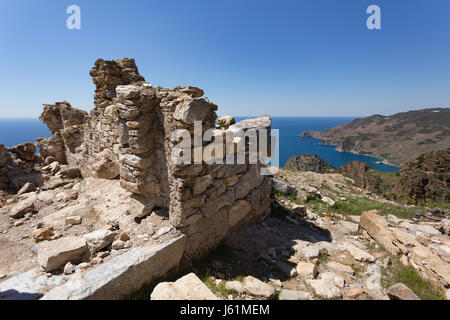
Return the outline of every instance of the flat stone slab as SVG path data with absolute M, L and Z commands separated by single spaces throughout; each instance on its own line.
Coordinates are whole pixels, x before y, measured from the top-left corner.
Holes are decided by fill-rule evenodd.
M 280 292 L 279 296 L 279 300 L 312 300 L 313 298 L 312 294 L 309 293 L 304 291 L 297 291 L 285 289 L 284 289 Z
M 40 247 L 38 254 L 38 261 L 41 267 L 46 271 L 50 271 L 55 270 L 63 266 L 68 262 L 72 262 L 76 263 L 80 262 L 85 254 L 88 248 L 86 241 L 83 238 L 71 236 L 73 237 L 66 237 L 44 243 Z
M 257 297 L 261 297 L 267 299 L 271 299 L 275 296 L 275 292 L 272 286 L 263 282 L 260 280 L 251 276 L 248 276 L 244 278 L 243 283 L 243 287 L 246 292 L 247 292 L 251 295 Z
M 38 268 L 36 268 L 13 277 L 0 283 L 0 300 L 36 300 L 43 296 L 42 292 L 44 291 L 46 287 L 59 285 L 64 278 L 61 276 L 54 276 L 50 277 L 40 272 Z
M 342 249 L 350 253 L 354 258 L 356 260 L 363 262 L 375 262 L 375 257 L 363 250 L 350 243 L 345 243 L 341 245 Z
M 119 299 L 139 289 L 145 284 L 149 283 L 153 280 L 166 274 L 172 269 L 178 266 L 184 251 L 186 243 L 186 237 L 183 235 L 179 237 L 157 246 L 153 247 L 141 247 L 133 249 L 110 261 L 94 269 L 89 271 L 80 278 L 75 278 L 67 282 L 63 285 L 53 289 L 43 296 L 41 300 L 112 300 Z

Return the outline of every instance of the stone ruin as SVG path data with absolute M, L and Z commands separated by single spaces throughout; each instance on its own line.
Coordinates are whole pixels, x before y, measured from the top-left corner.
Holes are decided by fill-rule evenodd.
M 270 131 L 271 119 L 267 116 L 235 123 L 233 118 L 225 117 L 216 124 L 218 106 L 203 96 L 203 90 L 193 87 L 168 89 L 153 86 L 140 75 L 133 59 L 126 58 L 115 61 L 97 60 L 90 73 L 96 86 L 94 108 L 90 113 L 73 108 L 67 101 L 45 106 L 40 118 L 54 134 L 51 138 L 37 138 L 36 144 L 40 151 L 40 156 L 48 163 L 55 161 L 80 169 L 82 177 L 92 177 L 104 179 L 120 179 L 121 186 L 132 194 L 129 200 L 129 212 L 137 221 L 154 212 L 160 215 L 167 215 L 172 225 L 186 236 L 186 247 L 182 260 L 186 261 L 203 254 L 218 244 L 231 231 L 267 217 L 270 213 L 271 180 L 260 173 L 264 163 L 250 164 L 247 157 L 245 164 L 221 164 L 209 163 L 178 164 L 170 157 L 178 141 L 173 136 L 176 130 L 185 129 L 194 135 L 194 121 L 202 121 L 202 132 L 215 127 L 214 136 L 225 136 L 231 129 L 255 130 L 264 129 Z M 213 142 L 202 142 L 204 151 Z M 247 148 L 250 143 L 248 137 L 245 141 Z

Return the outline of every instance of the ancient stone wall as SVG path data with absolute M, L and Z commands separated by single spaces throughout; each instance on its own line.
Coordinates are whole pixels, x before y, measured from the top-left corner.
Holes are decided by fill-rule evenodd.
M 267 216 L 270 212 L 271 181 L 260 173 L 263 164 L 259 162 L 250 164 L 248 156 L 243 164 L 223 164 L 213 163 L 212 159 L 221 160 L 227 156 L 237 158 L 237 148 L 225 149 L 222 155 L 212 152 L 209 158 L 193 164 L 179 163 L 173 159 L 174 150 L 181 139 L 175 134 L 184 129 L 191 139 L 191 149 L 192 161 L 199 149 L 194 146 L 195 123 L 201 123 L 203 133 L 210 129 L 214 129 L 212 141 L 201 141 L 200 152 L 207 150 L 214 142 L 216 137 L 226 137 L 227 132 L 239 130 L 256 132 L 261 129 L 270 130 L 271 119 L 267 116 L 231 125 L 229 121 L 221 128 L 215 126 L 217 106 L 203 96 L 203 90 L 193 87 L 168 89 L 153 86 L 140 77 L 133 59 L 123 59 L 115 61 L 106 61 L 99 59 L 90 73 L 96 86 L 94 108 L 89 115 L 82 111 L 72 108 L 67 102 L 45 105 L 41 120 L 48 125 L 54 136 L 48 139 L 39 139 L 37 143 L 44 158 L 51 157 L 61 162 L 80 167 L 83 176 L 110 179 L 119 178 L 123 188 L 133 194 L 129 207 L 130 213 L 138 220 L 154 212 L 161 215 L 168 215 L 172 225 L 187 235 L 186 259 L 200 255 L 219 243 L 229 231 Z M 240 143 L 245 143 L 247 152 L 254 141 L 244 137 Z

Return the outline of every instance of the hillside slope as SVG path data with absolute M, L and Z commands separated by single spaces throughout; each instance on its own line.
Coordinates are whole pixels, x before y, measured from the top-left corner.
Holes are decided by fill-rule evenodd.
M 364 118 L 359 118 L 339 126 L 322 131 L 309 131 L 301 133 L 300 136 L 322 139 L 323 144 L 337 145 L 336 150 L 372 155 L 381 157 L 396 165 L 403 165 L 406 161 L 415 159 L 424 153 L 445 149 L 450 145 L 450 108 L 433 108 L 399 113 L 391 116 L 375 115 Z

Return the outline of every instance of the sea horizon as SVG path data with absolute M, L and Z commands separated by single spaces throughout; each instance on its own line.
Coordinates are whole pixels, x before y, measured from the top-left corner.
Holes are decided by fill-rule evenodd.
M 279 145 L 277 150 L 279 153 L 279 166 L 282 168 L 290 157 L 306 154 L 316 154 L 330 164 L 337 168 L 354 160 L 365 162 L 376 170 L 390 172 L 394 172 L 399 171 L 400 167 L 384 163 L 381 157 L 360 154 L 348 152 L 337 151 L 333 145 L 325 145 L 321 144 L 319 139 L 307 137 L 300 137 L 299 134 L 305 131 L 320 131 L 337 126 L 355 119 L 355 117 L 301 117 L 271 116 L 272 120 L 272 129 L 279 129 Z M 9 118 L 11 119 L 0 118 L 0 144 L 10 147 L 27 142 L 34 142 L 37 137 L 46 138 L 53 136 L 46 125 L 36 118 Z M 246 117 L 237 116 L 235 121 L 240 121 L 244 119 L 252 118 L 252 116 Z

